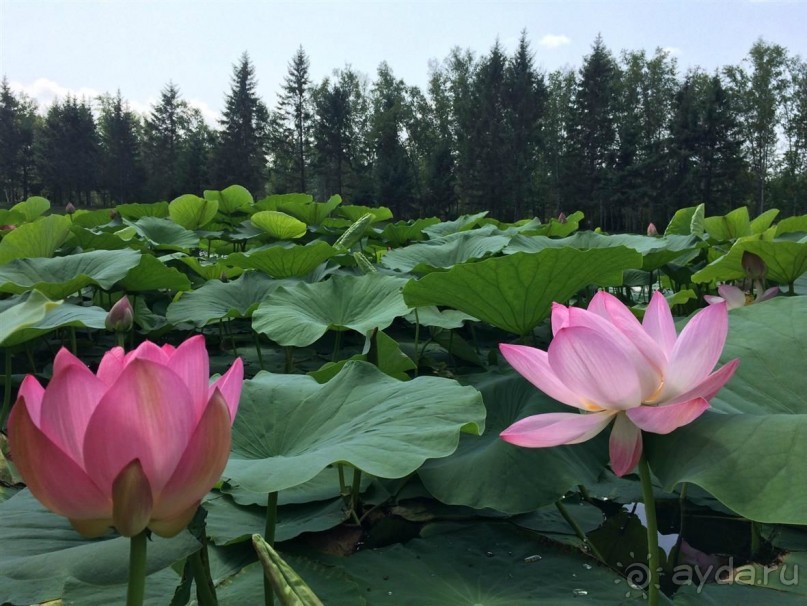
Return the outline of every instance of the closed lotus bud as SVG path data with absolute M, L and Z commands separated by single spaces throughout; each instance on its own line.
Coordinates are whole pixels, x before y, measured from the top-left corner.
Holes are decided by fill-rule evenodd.
M 65 207 L 65 212 L 70 215 L 74 214 L 76 212 L 76 208 L 72 203 L 68 203 Z
M 16 225 L 12 224 L 7 224 L 3 225 L 0 225 L 0 231 L 11 231 L 15 229 L 16 229 Z
M 765 278 L 767 271 L 767 267 L 764 261 L 757 255 L 748 251 L 744 251 L 742 257 L 742 266 L 748 278 L 755 280 L 762 280 Z
M 559 223 L 565 223 L 567 222 L 567 218 L 564 212 L 560 212 L 557 219 Z
M 650 236 L 658 236 L 659 234 L 655 225 L 652 222 L 648 224 L 647 231 L 647 235 Z
M 133 309 L 127 297 L 125 296 L 118 300 L 108 313 L 105 320 L 105 325 L 108 330 L 121 333 L 130 331 L 132 327 L 134 314 Z
M 120 219 L 120 214 L 115 209 L 111 209 L 109 212 L 109 216 L 111 221 L 116 221 L 114 220 Z

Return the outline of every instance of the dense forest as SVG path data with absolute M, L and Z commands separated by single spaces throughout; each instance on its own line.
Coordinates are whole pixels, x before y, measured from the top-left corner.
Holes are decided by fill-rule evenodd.
M 41 112 L 34 101 L 13 91 L 5 77 L 0 86 L 0 207 L 37 193 L 59 205 L 100 206 L 123 202 L 169 200 L 181 194 L 240 183 L 259 197 L 269 193 L 307 192 L 322 200 L 337 192 L 352 204 L 389 206 L 397 218 L 438 215 L 444 217 L 483 210 L 502 220 L 556 215 L 582 209 L 590 226 L 612 231 L 643 230 L 649 221 L 664 225 L 675 209 L 704 201 L 710 214 L 720 214 L 746 204 L 756 213 L 775 206 L 787 214 L 807 213 L 807 63 L 778 45 L 759 40 L 739 62 L 710 73 L 696 68 L 681 74 L 674 57 L 662 50 L 611 52 L 599 36 L 579 68 L 542 72 L 525 33 L 511 56 L 497 43 L 483 57 L 457 48 L 441 62 L 432 63 L 426 90 L 404 83 L 384 61 L 372 80 L 346 66 L 318 83 L 311 81 L 308 58 L 302 46 L 293 56 L 273 108 L 256 94 L 257 74 L 246 52 L 235 65 L 220 124 L 210 125 L 183 99 L 179 86 L 168 82 L 148 116 L 134 113 L 120 93 L 91 100 L 67 96 Z

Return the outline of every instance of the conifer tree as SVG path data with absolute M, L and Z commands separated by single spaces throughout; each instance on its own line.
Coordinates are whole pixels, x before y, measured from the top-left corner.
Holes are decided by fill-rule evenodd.
M 136 114 L 130 110 L 118 90 L 115 96 L 105 95 L 100 98 L 99 130 L 101 166 L 100 185 L 107 197 L 107 202 L 124 203 L 136 200 L 142 195 L 143 171 L 140 154 L 141 150 L 141 124 Z

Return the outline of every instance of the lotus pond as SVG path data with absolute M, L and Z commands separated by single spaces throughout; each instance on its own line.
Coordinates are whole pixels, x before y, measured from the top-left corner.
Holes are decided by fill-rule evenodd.
M 36 196 L 0 212 L 0 340 L 3 381 L 0 445 L 0 604 L 278 604 L 486 606 L 550 603 L 802 604 L 807 596 L 807 273 L 807 216 L 780 218 L 774 209 L 752 219 L 744 206 L 722 216 L 707 216 L 703 205 L 679 210 L 661 235 L 610 234 L 579 230 L 582 215 L 504 224 L 482 213 L 449 220 L 396 221 L 389 209 L 345 205 L 337 195 L 324 203 L 300 194 L 254 199 L 242 186 L 163 202 L 60 214 Z M 145 594 L 131 598 L 135 537 L 145 537 Z M 170 415 L 186 398 L 195 411 L 192 423 Z M 86 418 L 68 409 L 95 398 Z

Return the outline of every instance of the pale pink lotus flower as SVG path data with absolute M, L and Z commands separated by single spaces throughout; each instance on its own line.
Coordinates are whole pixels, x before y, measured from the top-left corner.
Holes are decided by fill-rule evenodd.
M 733 375 L 739 360 L 734 360 L 712 372 L 720 356 L 727 336 L 728 316 L 725 302 L 699 310 L 678 336 L 669 307 L 661 292 L 654 293 L 641 324 L 622 302 L 606 292 L 598 292 L 585 309 L 554 304 L 551 317 L 554 336 L 547 352 L 528 346 L 501 344 L 500 350 L 509 363 L 530 382 L 555 400 L 578 409 L 576 413 L 548 413 L 527 417 L 514 423 L 500 434 L 503 440 L 523 447 L 547 447 L 585 442 L 613 423 L 610 439 L 610 461 L 615 474 L 622 476 L 634 469 L 642 453 L 642 431 L 666 434 L 696 419 L 709 407 L 708 402 Z
M 101 536 L 112 526 L 123 536 L 133 537 L 147 528 L 164 537 L 176 535 L 190 522 L 202 498 L 218 480 L 227 462 L 231 443 L 231 426 L 239 404 L 243 378 L 243 362 L 238 358 L 224 375 L 209 385 L 209 360 L 203 336 L 192 337 L 176 348 L 168 344 L 161 347 L 147 341 L 129 353 L 117 346 L 104 355 L 95 374 L 63 347 L 55 358 L 52 378 L 45 390 L 31 374 L 25 377 L 9 419 L 8 436 L 13 461 L 33 495 L 52 511 L 69 519 L 74 528 L 87 537 Z
M 647 236 L 651 236 L 651 237 L 659 235 L 658 231 L 655 225 L 652 222 L 648 224 L 646 232 Z
M 759 293 L 755 298 L 736 286 L 725 284 L 718 286 L 718 292 L 719 296 L 709 295 L 704 295 L 704 299 L 710 304 L 717 304 L 725 301 L 729 310 L 743 307 L 750 304 L 757 303 L 774 298 L 778 295 L 780 291 L 779 287 L 773 287 Z

